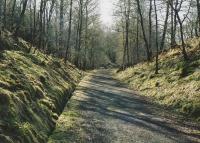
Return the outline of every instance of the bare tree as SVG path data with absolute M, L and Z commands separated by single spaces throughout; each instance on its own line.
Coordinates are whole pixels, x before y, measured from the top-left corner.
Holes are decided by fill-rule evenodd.
M 69 18 L 69 23 L 68 34 L 67 43 L 65 55 L 65 63 L 67 61 L 69 52 L 70 45 L 71 33 L 72 18 L 72 14 L 73 0 L 70 0 L 70 5 Z
M 167 5 L 166 14 L 164 25 L 164 29 L 163 32 L 160 46 L 160 50 L 164 50 L 163 49 L 165 43 L 166 31 L 167 33 L 168 22 L 169 12 L 170 4 L 169 0 L 167 1 Z
M 155 14 L 156 28 L 156 63 L 155 74 L 158 74 L 159 69 L 158 65 L 159 67 L 158 62 L 158 55 L 159 57 L 158 53 L 159 55 L 158 41 L 158 22 L 157 11 L 156 0 L 154 0 L 154 8 Z
M 26 9 L 27 4 L 28 0 L 24 0 L 23 3 L 23 5 L 21 13 L 19 18 L 19 22 L 17 24 L 15 32 L 15 36 L 17 36 L 21 25 L 22 20 L 23 20 Z
M 7 0 L 4 0 L 4 7 L 3 16 L 4 14 L 3 19 L 3 28 L 5 28 L 7 24 Z
M 136 0 L 137 4 L 138 11 L 140 18 L 141 27 L 142 29 L 143 37 L 145 44 L 147 56 L 147 60 L 150 61 L 151 59 L 152 54 L 149 48 L 149 46 L 147 38 L 145 31 L 143 18 L 141 9 L 140 4 L 140 0 Z
M 179 13 L 180 13 L 182 6 L 182 5 L 184 1 L 182 0 L 180 0 L 180 2 L 177 0 L 176 1 L 177 5 L 178 5 L 177 7 L 173 7 L 172 3 L 170 3 L 170 4 L 173 9 L 178 20 L 178 21 L 180 28 L 180 33 L 182 45 L 182 55 L 183 53 L 184 60 L 188 60 L 188 56 L 186 50 L 186 45 L 184 39 L 183 24 L 183 23 L 185 20 L 190 11 L 191 5 L 191 0 L 190 3 L 187 13 L 185 14 L 183 19 L 181 20 Z
M 149 51 L 151 52 L 152 38 L 152 0 L 149 0 Z M 150 52 L 150 54 L 151 54 L 151 53 Z
M 198 14 L 197 18 L 197 22 L 198 32 L 199 30 L 198 37 L 200 34 L 200 1 L 199 0 L 195 0 L 197 1 L 197 10 Z
M 59 50 L 63 50 L 64 46 L 64 42 L 63 38 L 64 34 L 63 35 L 64 31 L 64 0 L 60 0 L 60 30 L 59 34 L 60 32 L 59 37 Z

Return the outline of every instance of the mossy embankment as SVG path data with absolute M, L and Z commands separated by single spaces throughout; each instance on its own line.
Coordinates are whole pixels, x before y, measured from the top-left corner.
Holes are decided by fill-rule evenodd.
M 169 107 L 177 111 L 194 118 L 200 120 L 200 38 L 195 38 L 187 41 L 190 46 L 187 50 L 190 60 L 186 61 L 183 59 L 180 48 L 171 49 L 166 52 L 162 53 L 159 57 L 160 58 L 159 65 L 160 71 L 159 69 L 159 74 L 155 74 L 155 61 L 149 63 L 147 62 L 141 63 L 129 68 L 124 71 L 117 73 L 116 78 L 129 84 L 130 88 L 137 90 L 139 94 L 144 95 L 150 97 L 154 101 L 166 107 Z
M 76 67 L 69 63 L 65 63 L 60 59 L 50 56 L 45 55 L 38 51 L 29 53 L 25 52 L 30 48 L 28 43 L 21 39 L 13 39 L 11 35 L 3 33 L 5 35 L 1 36 L 0 40 L 1 44 L 0 63 L 0 143 L 46 143 L 49 135 L 54 128 L 57 120 L 72 92 L 76 85 L 79 81 L 82 76 L 82 72 L 77 69 Z

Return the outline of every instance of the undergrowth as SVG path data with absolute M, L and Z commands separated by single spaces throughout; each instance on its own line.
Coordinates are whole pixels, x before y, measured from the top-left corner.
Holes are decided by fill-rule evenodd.
M 54 128 L 55 127 L 55 123 L 63 109 L 67 101 L 70 97 L 70 95 L 76 85 L 82 76 L 82 72 L 77 69 L 69 63 L 65 63 L 60 59 L 47 55 L 45 55 L 38 51 L 37 50 L 35 54 L 26 52 L 29 47 L 28 43 L 19 38 L 17 42 L 10 37 L 9 39 L 5 39 L 3 44 L 1 43 L 1 46 L 6 46 L 11 49 L 2 51 L 1 50 L 0 59 L 0 142 L 3 143 L 46 143 L 49 135 Z M 17 49 L 12 49 L 13 44 L 25 50 Z M 1 36 L 1 41 L 4 39 Z
M 189 53 L 190 60 L 186 61 L 185 62 L 181 54 L 181 50 L 177 48 L 168 50 L 167 52 L 163 53 L 158 57 L 160 58 L 159 65 L 159 74 L 155 74 L 155 63 L 153 62 L 148 63 L 148 62 L 141 63 L 127 69 L 117 74 L 116 77 L 122 81 L 128 83 L 130 87 L 138 91 L 142 95 L 150 97 L 156 102 L 170 108 L 196 119 L 200 121 L 200 39 L 195 38 L 187 41 L 187 42 L 192 47 L 187 49 L 188 55 Z

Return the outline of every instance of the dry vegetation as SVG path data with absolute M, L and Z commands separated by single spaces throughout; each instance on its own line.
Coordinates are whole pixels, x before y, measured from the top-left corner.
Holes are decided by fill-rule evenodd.
M 200 120 L 200 39 L 194 38 L 195 39 L 188 40 L 187 43 L 191 47 L 187 49 L 189 54 L 190 60 L 188 61 L 184 61 L 179 48 L 172 49 L 160 55 L 160 70 L 158 75 L 154 74 L 155 68 L 155 63 L 153 62 L 148 63 L 148 62 L 141 63 L 129 68 L 124 71 L 117 74 L 117 78 L 129 84 L 130 88 L 137 90 L 141 94 L 145 96 L 151 97 L 154 101 L 167 107 L 169 107 L 190 117 L 197 118 L 195 119 Z

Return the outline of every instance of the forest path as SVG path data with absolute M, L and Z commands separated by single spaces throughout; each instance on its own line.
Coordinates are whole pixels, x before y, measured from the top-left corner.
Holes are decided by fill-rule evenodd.
M 130 90 L 124 85 L 113 79 L 110 72 L 107 70 L 98 70 L 98 71 L 90 73 L 82 80 L 66 107 L 63 113 L 59 118 L 56 129 L 50 137 L 49 143 L 174 143 L 178 142 L 183 143 L 199 142 L 200 136 L 194 132 L 199 132 L 198 128 L 194 125 L 183 123 L 166 111 L 157 105 L 147 102 L 146 98 L 137 95 L 131 90 Z

